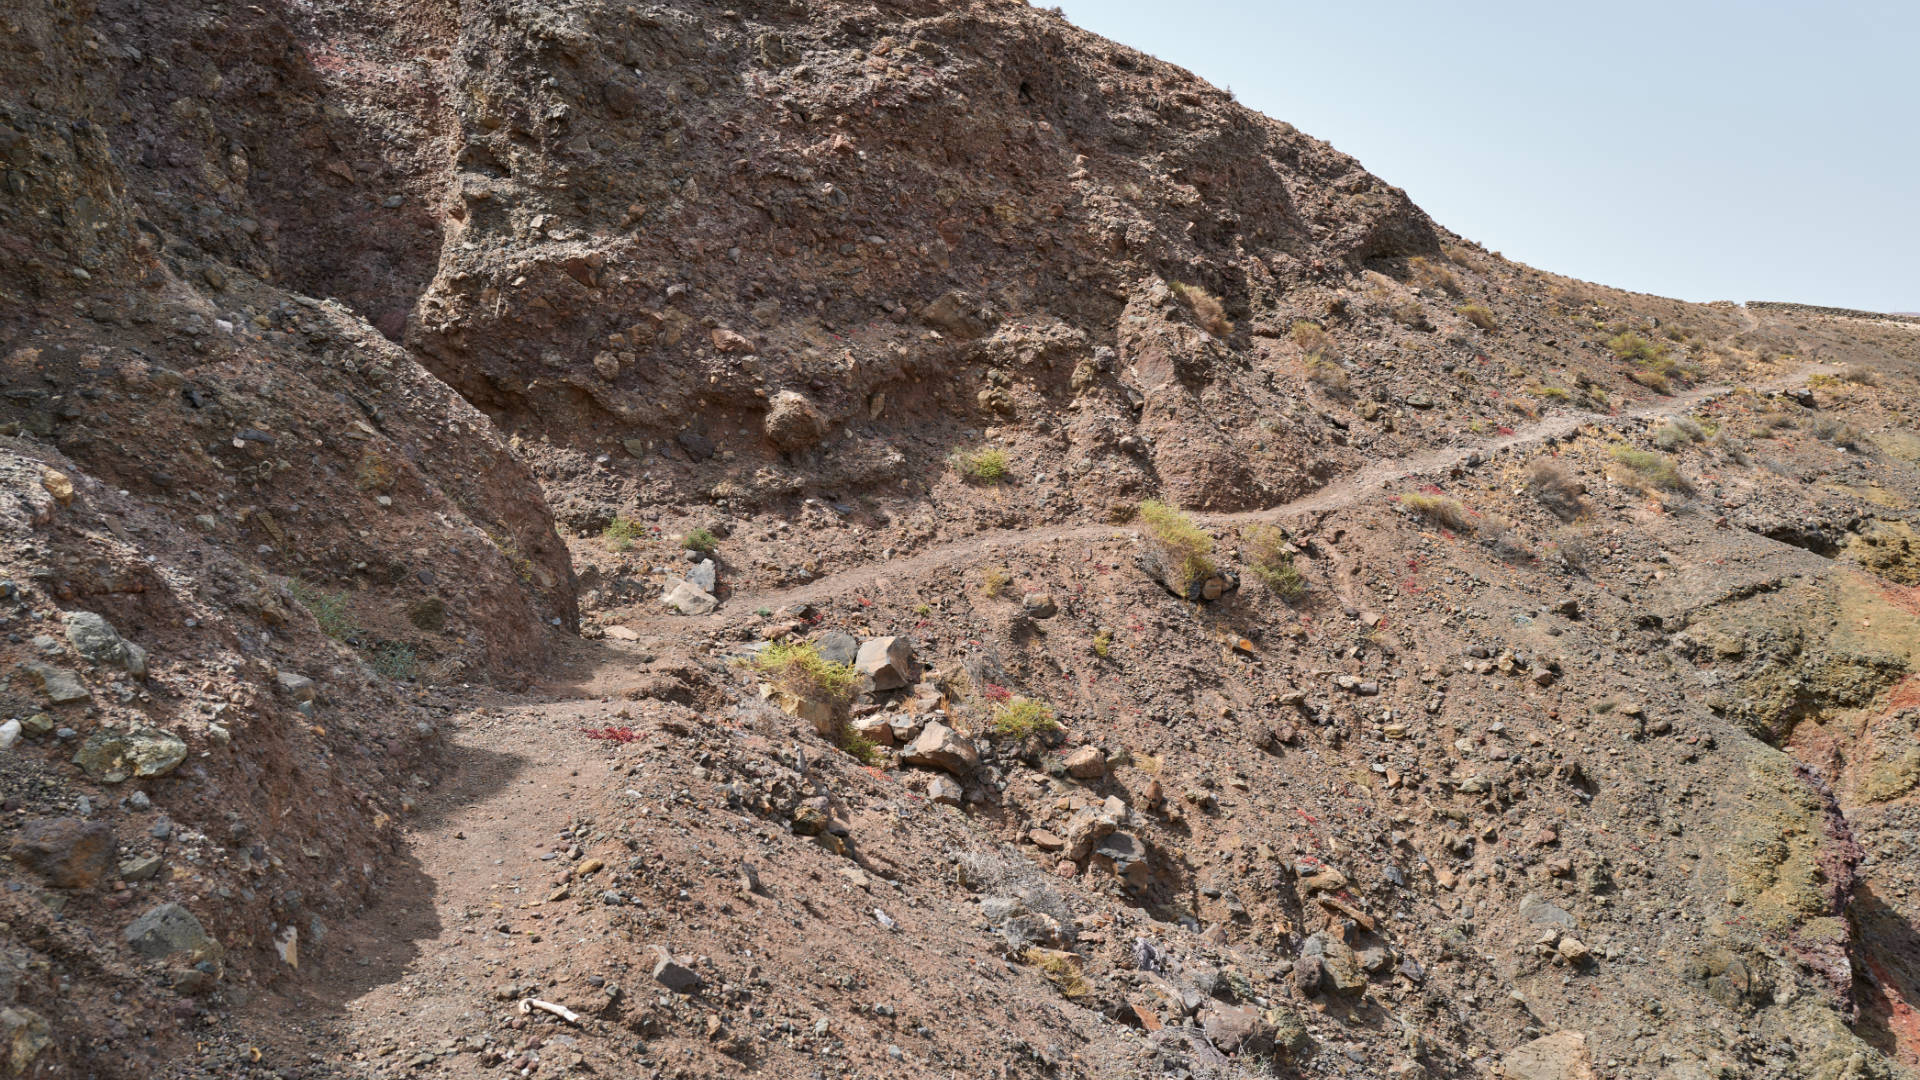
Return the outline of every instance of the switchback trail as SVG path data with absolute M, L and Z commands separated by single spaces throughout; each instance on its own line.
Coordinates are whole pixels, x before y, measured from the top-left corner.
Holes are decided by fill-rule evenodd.
M 1359 502 L 1388 484 L 1446 471 L 1478 452 L 1485 457 L 1567 435 L 1583 426 L 1623 426 L 1654 417 L 1686 412 L 1733 392 L 1733 386 L 1700 387 L 1614 414 L 1562 413 L 1546 417 L 1509 435 L 1471 445 L 1446 447 L 1385 461 L 1358 470 L 1314 492 L 1278 506 L 1248 511 L 1192 515 L 1197 523 L 1214 527 L 1293 522 Z M 723 611 L 704 616 L 662 614 L 619 620 L 638 633 L 659 633 L 707 629 L 723 625 L 730 610 L 775 608 L 871 590 L 882 579 L 911 577 L 952 568 L 1010 548 L 1111 538 L 1125 529 L 1123 525 L 1095 524 L 990 530 L 906 556 L 832 573 L 800 586 L 731 594 Z M 1764 394 L 1802 386 L 1813 375 L 1834 369 L 1814 361 L 1747 389 Z

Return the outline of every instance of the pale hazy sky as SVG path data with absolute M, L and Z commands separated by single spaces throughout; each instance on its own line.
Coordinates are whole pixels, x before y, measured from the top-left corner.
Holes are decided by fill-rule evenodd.
M 1774 299 L 1882 310 L 1920 309 L 1920 2 L 1664 2 L 1456 4 L 1391 0 L 1362 4 L 1243 0 L 1073 0 L 1062 4 L 1071 22 L 1174 63 L 1234 92 L 1241 102 L 1333 144 L 1409 195 L 1440 223 L 1513 259 L 1578 278 L 1696 301 Z

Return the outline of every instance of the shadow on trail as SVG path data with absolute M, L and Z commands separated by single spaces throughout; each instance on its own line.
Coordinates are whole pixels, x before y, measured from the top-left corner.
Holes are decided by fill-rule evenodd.
M 291 1040 L 299 1035 L 282 1027 L 282 1022 L 308 1020 L 307 1041 L 316 1047 L 328 1045 L 322 1038 L 334 1018 L 343 1018 L 347 1005 L 376 987 L 399 981 L 445 931 L 436 912 L 436 882 L 423 868 L 411 838 L 459 820 L 470 808 L 488 800 L 512 784 L 532 762 L 525 756 L 452 744 L 446 752 L 447 779 L 424 796 L 416 812 L 405 823 L 409 837 L 403 850 L 384 864 L 378 879 L 378 901 L 348 921 L 328 928 L 321 940 L 312 941 L 303 926 L 299 971 L 266 990 L 235 1017 L 250 1027 L 276 1030 Z

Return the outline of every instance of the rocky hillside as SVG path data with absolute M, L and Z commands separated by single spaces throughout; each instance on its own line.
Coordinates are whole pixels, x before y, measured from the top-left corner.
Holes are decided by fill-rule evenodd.
M 1168 65 L 1014 2 L 141 3 L 25 0 L 0 25 L 0 850 L 0 1074 L 41 1077 L 744 1076 L 1894 1078 L 1920 1071 L 1920 855 L 1910 842 L 1920 723 L 1920 323 L 1800 304 L 1690 305 L 1554 277 L 1451 234 L 1354 160 Z

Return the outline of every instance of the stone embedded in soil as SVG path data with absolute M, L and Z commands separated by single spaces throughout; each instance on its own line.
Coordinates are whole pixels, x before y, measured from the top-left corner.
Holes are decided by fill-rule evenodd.
M 16 834 L 9 852 L 13 862 L 39 875 L 52 887 L 64 889 L 89 889 L 98 884 L 110 865 L 114 852 L 113 831 L 106 823 L 66 817 L 28 821 Z
M 874 690 L 881 691 L 902 688 L 910 683 L 913 658 L 912 648 L 905 638 L 897 636 L 887 636 L 868 640 L 861 645 L 855 660 L 856 671 L 872 680 Z
M 1069 753 L 1063 761 L 1063 765 L 1071 776 L 1082 779 L 1098 779 L 1105 776 L 1107 769 L 1106 755 L 1097 747 L 1089 745 L 1080 747 Z
M 1586 1034 L 1576 1031 L 1561 1031 L 1530 1041 L 1508 1052 L 1503 1061 L 1507 1080 L 1594 1080 Z
M 185 954 L 195 961 L 219 959 L 223 952 L 219 943 L 209 935 L 197 917 L 181 904 L 169 902 L 157 906 L 138 917 L 125 930 L 124 939 L 140 955 L 154 959 L 165 959 Z
M 20 666 L 54 705 L 66 704 L 89 700 L 91 695 L 74 671 L 41 662 L 29 662 Z
M 674 583 L 663 596 L 662 601 L 666 606 L 683 615 L 703 615 L 712 613 L 719 604 L 715 597 L 688 581 L 682 580 Z
M 856 637 L 843 631 L 830 631 L 820 636 L 813 644 L 822 660 L 833 664 L 851 665 L 855 662 L 861 645 Z
M 817 444 L 827 432 L 827 421 L 816 406 L 805 396 L 793 391 L 783 391 L 774 395 L 762 427 L 768 441 L 776 448 L 785 451 L 802 450 Z
M 652 978 L 673 993 L 690 994 L 696 992 L 701 983 L 701 978 L 697 972 L 674 961 L 664 949 L 658 949 L 659 956 L 651 972 Z
M 957 776 L 965 776 L 979 766 L 980 760 L 978 751 L 970 740 L 945 724 L 934 722 L 926 725 L 922 732 L 902 754 L 902 760 L 908 764 L 927 766 L 940 769 Z
M 68 612 L 64 617 L 67 639 L 80 654 L 93 662 L 121 668 L 136 676 L 144 676 L 146 672 L 146 651 L 125 640 L 104 617 L 89 611 Z
M 134 777 L 159 777 L 170 773 L 185 760 L 188 751 L 184 741 L 169 733 L 146 727 L 129 729 L 105 729 L 95 732 L 84 741 L 73 759 L 91 779 L 104 783 L 119 783 Z
M 712 559 L 703 559 L 690 567 L 686 572 L 685 581 L 706 593 L 712 594 L 717 589 L 717 568 Z

